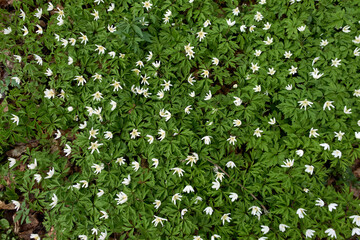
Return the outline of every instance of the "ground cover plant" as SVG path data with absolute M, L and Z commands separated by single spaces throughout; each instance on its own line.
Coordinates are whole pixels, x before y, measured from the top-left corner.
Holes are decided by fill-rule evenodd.
M 1 155 L 0 186 L 0 239 L 246 239 L 356 239 L 360 234 L 359 168 L 360 110 L 360 0 L 270 0 L 248 1 L 226 0 L 181 0 L 115 1 L 101 0 L 57 1 L 8 1 L 1 10 L 1 64 L 0 151 Z

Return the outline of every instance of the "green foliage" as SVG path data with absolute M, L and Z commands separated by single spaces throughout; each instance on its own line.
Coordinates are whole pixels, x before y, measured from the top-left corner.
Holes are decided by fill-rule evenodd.
M 360 86 L 359 81 L 360 1 L 263 0 L 255 4 L 244 1 L 223 0 L 185 1 L 156 0 L 148 2 L 116 1 L 113 10 L 110 1 L 52 1 L 53 10 L 46 1 L 14 1 L 13 9 L 1 9 L 1 61 L 7 75 L 0 87 L 6 96 L 0 107 L 0 152 L 3 156 L 0 182 L 5 190 L 0 195 L 1 201 L 20 203 L 14 222 L 27 223 L 30 210 L 44 214 L 43 224 L 48 232 L 51 228 L 57 239 L 103 239 L 110 237 L 118 239 L 215 239 L 217 235 L 224 239 L 300 239 L 307 237 L 330 238 L 332 228 L 340 240 L 359 234 L 360 216 L 358 222 L 349 217 L 359 215 L 360 202 L 348 188 L 360 186 L 351 169 L 354 161 L 360 157 Z M 1 218 L 0 226 L 10 234 L 10 222 Z M 6 151 L 25 145 L 18 155 Z M 40 19 L 34 15 L 42 8 Z M 19 17 L 22 10 L 26 18 Z

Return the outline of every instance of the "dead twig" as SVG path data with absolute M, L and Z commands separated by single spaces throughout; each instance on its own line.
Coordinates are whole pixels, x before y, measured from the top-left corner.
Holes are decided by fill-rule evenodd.
M 261 203 L 259 199 L 246 189 L 242 184 L 238 183 L 235 183 L 239 186 L 245 191 L 249 193 L 252 197 L 252 198 L 258 202 L 263 209 L 265 214 L 268 214 L 269 213 L 265 206 Z M 231 178 L 230 175 L 217 164 L 210 160 L 210 159 L 206 159 L 216 167 L 222 171 L 227 177 Z
M 14 210 L 15 209 L 15 205 L 12 203 L 6 204 L 5 202 L 1 201 L 0 202 L 0 209 L 10 210 Z

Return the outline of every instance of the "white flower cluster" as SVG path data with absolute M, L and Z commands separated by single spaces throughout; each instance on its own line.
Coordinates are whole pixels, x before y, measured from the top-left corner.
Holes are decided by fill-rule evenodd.
M 227 99 L 235 113 L 229 116 L 229 127 L 222 123 L 227 137 L 212 134 L 211 130 L 216 123 L 216 117 L 220 111 L 218 93 L 208 85 L 222 66 L 229 67 L 228 57 L 209 53 L 208 62 L 202 62 L 202 56 L 195 58 L 194 47 L 199 55 L 219 23 L 223 25 L 227 32 L 232 31 L 239 20 L 240 7 L 233 7 L 229 19 L 218 22 L 207 20 L 199 27 L 191 31 L 191 38 L 178 44 L 180 49 L 184 45 L 186 65 L 199 61 L 202 66 L 196 71 L 186 72 L 182 79 L 177 80 L 163 73 L 169 66 L 160 60 L 165 59 L 162 54 L 152 49 L 146 52 L 147 56 L 143 58 L 129 59 L 109 42 L 98 41 L 88 33 L 76 32 L 69 36 L 63 33 L 54 33 L 55 39 L 66 57 L 67 66 L 76 68 L 80 62 L 72 48 L 88 47 L 95 56 L 107 62 L 118 60 L 122 63 L 127 62 L 131 65 L 131 71 L 128 75 L 130 80 L 112 76 L 101 69 L 94 71 L 89 75 L 83 72 L 74 73 L 71 77 L 76 89 L 83 91 L 92 106 L 81 106 L 73 104 L 66 106 L 66 114 L 70 114 L 76 122 L 81 118 L 80 112 L 87 111 L 84 122 L 78 125 L 76 137 L 87 143 L 86 148 L 79 150 L 76 142 L 64 143 L 63 156 L 70 158 L 82 151 L 84 155 L 92 157 L 88 167 L 95 177 L 100 177 L 113 166 L 97 156 L 104 156 L 111 143 L 119 140 L 120 133 L 107 125 L 110 115 L 116 113 L 124 103 L 116 97 L 118 93 L 128 93 L 134 99 L 152 103 L 153 117 L 163 125 L 156 126 L 155 131 L 145 128 L 143 120 L 126 128 L 126 139 L 136 144 L 148 143 L 147 147 L 153 147 L 152 143 L 164 144 L 177 142 L 176 136 L 182 133 L 181 126 L 173 126 L 175 119 L 183 118 L 187 120 L 199 112 L 197 101 L 209 107 L 213 118 L 204 119 L 200 137 L 196 139 L 202 147 L 210 148 L 220 143 L 234 151 L 244 142 L 243 131 L 250 131 L 251 140 L 259 142 L 269 137 L 284 119 L 274 114 L 262 119 L 265 124 L 260 126 L 259 120 L 252 122 L 243 115 L 236 115 L 236 111 L 246 112 L 253 96 L 269 97 L 271 93 L 270 89 L 255 78 L 263 75 L 273 80 L 285 75 L 289 81 L 281 87 L 287 92 L 299 90 L 294 79 L 299 76 L 308 77 L 307 81 L 321 81 L 328 77 L 330 67 L 334 71 L 341 70 L 347 62 L 338 55 L 332 56 L 328 59 L 315 55 L 310 68 L 304 68 L 294 60 L 298 53 L 291 49 L 282 50 L 280 54 L 284 62 L 283 67 L 271 63 L 267 66 L 262 66 L 264 55 L 268 56 L 269 50 L 280 42 L 271 30 L 272 24 L 267 21 L 259 7 L 250 18 L 256 25 L 243 24 L 239 27 L 241 34 L 259 34 L 258 49 L 251 49 L 251 58 L 246 66 L 245 81 L 252 81 L 250 88 L 251 94 L 243 94 L 247 90 L 233 83 Z M 167 199 L 152 199 L 155 210 L 152 221 L 155 227 L 173 222 L 170 217 L 164 218 L 160 210 L 167 207 L 168 202 L 178 208 L 180 219 L 186 219 L 193 211 L 188 205 L 184 208 L 184 201 L 187 205 L 190 199 L 193 205 L 204 200 L 198 188 L 190 182 L 186 182 L 185 187 L 172 192 Z M 44 69 L 42 73 L 49 81 L 49 87 L 45 88 L 44 95 L 47 103 L 61 101 L 64 105 L 70 103 L 70 91 L 56 88 L 53 80 L 61 78 L 55 65 L 50 63 L 42 53 L 38 52 L 27 56 L 13 55 L 14 59 L 20 64 L 29 59 Z M 152 162 L 151 170 L 158 170 L 166 165 L 168 177 L 177 180 L 196 173 L 201 165 L 208 164 L 203 152 L 191 150 L 175 165 L 149 154 L 148 160 Z M 121 187 L 111 198 L 118 205 L 132 204 L 133 198 L 130 188 L 135 183 L 134 179 L 144 168 L 143 159 L 131 160 L 124 155 L 115 159 L 116 167 L 121 167 L 126 175 L 120 177 Z M 315 109 L 324 114 L 341 109 L 341 117 L 347 116 L 353 113 L 349 103 L 335 101 L 334 98 L 325 96 L 321 102 L 313 100 L 312 96 L 301 95 L 296 100 L 301 112 L 308 113 Z M 214 178 L 205 185 L 209 193 L 224 193 L 229 204 L 236 204 L 240 193 L 233 190 L 224 192 L 232 177 L 219 166 L 215 164 Z M 38 185 L 57 176 L 61 170 L 54 166 L 48 167 L 46 174 L 38 169 L 38 163 L 35 157 L 27 166 Z M 203 215 L 219 216 L 218 220 L 221 225 L 230 223 L 235 214 L 229 211 L 223 212 L 210 201 L 204 202 Z M 296 159 L 312 153 L 305 148 L 296 150 L 294 154 L 281 159 L 283 164 L 275 167 L 287 173 L 301 164 Z M 183 83 L 192 89 L 183 96 L 185 103 L 179 112 L 173 105 L 163 105 Z M 117 10 L 113 2 L 106 8 L 92 9 L 86 12 L 95 22 L 107 18 L 106 14 Z M 78 193 L 92 187 L 93 181 L 83 177 L 67 188 Z M 57 25 L 64 28 L 66 19 L 63 7 L 55 8 L 49 1 L 47 11 L 56 14 Z M 314 177 L 319 168 L 313 161 L 307 159 L 299 168 L 307 173 L 305 177 Z M 331 156 L 341 159 L 343 149 L 339 150 L 336 144 L 321 143 L 319 148 L 326 153 L 332 149 Z M 173 27 L 170 21 L 176 20 L 177 14 L 170 5 L 164 14 L 162 26 Z M 259 220 L 266 211 L 264 205 L 245 206 L 248 212 Z M 310 140 L 325 136 L 325 132 L 310 125 L 305 132 Z M 314 204 L 322 209 L 325 205 L 330 213 L 340 207 L 338 203 L 326 203 L 318 197 Z M 349 137 L 351 133 L 339 130 L 329 132 L 337 143 Z M 116 34 L 117 29 L 114 22 L 108 22 L 103 28 L 109 39 Z M 295 31 L 298 36 L 306 36 L 312 29 L 302 23 L 296 26 Z M 360 235 L 360 216 L 354 215 L 349 217 L 357 227 L 353 228 L 352 235 Z M 226 171 L 233 172 L 243 163 L 236 160 L 232 161 L 226 160 Z M 153 3 L 149 0 L 141 3 L 140 9 L 147 16 L 152 11 Z M 67 140 L 65 129 L 56 129 L 54 139 L 60 141 Z M 99 239 L 107 239 L 107 230 L 101 231 L 95 227 L 90 230 Z M 299 219 L 305 219 L 308 210 L 304 208 L 295 208 Z M 50 209 L 54 209 L 58 204 L 58 197 L 52 191 Z M 35 23 L 36 35 L 47 35 L 46 29 Z M 108 190 L 102 187 L 95 191 L 97 197 L 110 194 Z M 99 219 L 108 219 L 113 213 L 101 209 Z M 33 16 L 40 20 L 43 16 L 43 8 L 36 8 Z M 318 48 L 324 50 L 331 40 L 320 39 Z M 336 231 L 331 227 L 324 231 L 331 238 L 337 238 Z M 14 158 L 8 158 L 10 168 L 16 168 L 19 161 Z M 21 29 L 23 37 L 33 34 L 24 24 Z M 285 232 L 292 226 L 280 223 L 278 227 L 280 232 Z M 305 238 L 312 238 L 316 231 L 312 229 L 306 229 Z M 264 236 L 272 229 L 266 225 L 261 225 L 261 231 Z M 340 29 L 343 35 L 351 32 L 350 26 L 345 26 Z M 4 36 L 14 33 L 10 26 L 3 29 Z M 360 98 L 360 89 L 353 89 L 352 97 Z M 19 126 L 19 116 L 12 114 L 11 120 Z M 23 81 L 18 75 L 11 78 L 19 85 Z M 139 22 L 144 27 L 149 25 L 144 16 Z M 360 35 L 351 40 L 353 44 L 360 44 Z M 14 207 L 18 211 L 21 207 L 21 203 L 13 200 Z M 360 48 L 356 47 L 352 54 L 356 57 L 360 55 Z M 20 8 L 20 17 L 25 20 L 27 14 Z M 128 113 L 136 112 L 138 107 L 135 103 Z M 104 0 L 94 0 L 95 5 L 103 4 Z M 266 0 L 259 0 L 259 5 L 267 5 Z M 31 234 L 30 238 L 41 239 L 37 234 Z M 217 234 L 212 234 L 211 239 L 222 238 Z M 360 140 L 360 131 L 355 133 L 355 138 Z M 79 235 L 79 239 L 88 239 L 87 235 Z M 201 235 L 195 235 L 194 240 L 202 239 Z M 290 5 L 302 0 L 290 0 Z M 309 188 L 304 188 L 305 193 L 309 192 Z M 132 173 L 126 172 L 128 167 Z M 93 90 L 91 84 L 96 86 Z M 268 237 L 262 236 L 262 240 Z

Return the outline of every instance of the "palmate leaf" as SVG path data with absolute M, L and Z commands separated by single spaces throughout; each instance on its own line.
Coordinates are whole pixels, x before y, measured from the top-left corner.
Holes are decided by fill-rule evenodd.
M 261 239 L 264 235 L 270 239 L 306 239 L 306 229 L 316 230 L 313 238 L 330 238 L 324 231 L 333 227 L 339 239 L 349 239 L 355 226 L 349 217 L 359 213 L 359 202 L 348 190 L 354 188 L 356 178 L 349 170 L 360 155 L 356 132 L 360 132 L 358 70 L 358 25 L 359 5 L 358 1 L 258 1 L 254 2 L 234 1 L 151 0 L 134 3 L 130 1 L 107 3 L 101 1 L 53 3 L 54 10 L 48 10 L 49 2 L 14 2 L 12 7 L 1 10 L 3 45 L 0 61 L 6 72 L 0 90 L 7 93 L 1 107 L 0 125 L 1 139 L 0 149 L 4 154 L 2 173 L 6 178 L 0 180 L 5 189 L 0 195 L 6 203 L 17 200 L 23 205 L 17 213 L 19 221 L 26 222 L 29 214 L 41 210 L 45 215 L 42 224 L 59 239 L 91 238 L 97 230 L 96 238 L 173 239 L 215 239 L 216 233 L 223 239 Z M 103 56 L 94 50 L 96 44 L 106 48 Z M 127 198 L 121 204 L 115 199 L 121 191 Z M 11 158 L 19 145 L 28 149 Z M 75 76 L 83 76 L 87 82 L 79 86 Z M 54 192 L 58 199 L 54 208 L 49 208 Z M 297 211 L 300 207 L 306 210 L 305 218 L 300 218 Z M 334 107 L 329 110 L 323 106 L 326 101 L 333 101 Z M 89 138 L 91 128 L 99 130 L 96 137 Z M 43 65 L 36 63 L 34 54 L 42 56 Z M 325 202 L 323 208 L 314 204 L 319 197 Z M 294 159 L 293 166 L 283 167 L 287 159 Z M 319 78 L 314 77 L 315 68 L 325 74 Z M 32 170 L 28 167 L 36 158 L 39 163 Z M 101 145 L 91 153 L 91 144 L 96 142 Z M 341 60 L 339 67 L 331 66 L 335 58 Z M 279 229 L 280 223 L 290 226 L 284 232 Z M 300 101 L 306 99 L 312 103 L 305 108 Z M 252 213 L 251 207 L 259 207 L 261 214 Z M 99 19 L 94 21 L 93 10 L 99 11 Z M 310 129 L 317 129 L 318 136 L 310 136 Z M 55 173 L 51 178 L 45 178 L 54 166 Z M 298 67 L 295 74 L 288 73 L 291 66 Z M 176 193 L 181 195 L 174 205 L 172 198 Z M 43 11 L 39 20 L 35 15 L 38 8 Z M 116 32 L 111 33 L 106 26 L 116 26 Z M 338 204 L 335 210 L 328 210 L 331 203 Z M 137 128 L 139 135 L 131 137 L 132 130 Z M 211 215 L 204 212 L 207 207 L 214 209 Z M 265 234 L 261 231 L 263 225 L 271 230 Z M 43 28 L 43 34 L 37 34 L 38 25 Z M 88 43 L 83 43 L 82 34 L 87 35 Z M 14 77 L 19 77 L 21 84 L 14 84 Z M 341 140 L 337 136 L 340 131 L 346 133 Z M 45 74 L 48 68 L 54 73 L 50 77 Z M 27 27 L 29 31 L 24 37 L 22 27 Z M 203 140 L 205 136 L 211 137 L 211 144 Z M 200 31 L 206 32 L 205 37 L 200 41 Z M 164 220 L 156 226 L 156 216 Z M 267 37 L 274 39 L 271 44 L 265 43 Z M 204 69 L 209 71 L 209 78 L 203 76 Z M 255 129 L 262 130 L 261 135 L 256 137 Z M 348 114 L 343 111 L 345 106 L 353 112 Z M 228 212 L 231 219 L 221 221 Z M 252 70 L 252 62 L 261 68 Z M 103 75 L 101 79 L 95 79 L 95 73 Z M 210 90 L 212 98 L 204 100 Z M 236 119 L 242 122 L 240 126 L 234 125 Z M 27 15 L 23 21 L 20 9 Z M 11 33 L 6 34 L 6 27 L 11 27 Z M 341 157 L 335 155 L 335 150 L 340 150 Z M 161 205 L 157 207 L 155 200 L 161 200 Z M 75 60 L 68 64 L 69 55 Z M 14 116 L 20 117 L 18 126 Z M 165 130 L 164 140 L 159 134 Z M 63 9 L 65 17 L 58 16 Z M 286 58 L 285 51 L 293 54 Z M 13 228 L 4 224 L 9 232 Z M 102 217 L 104 210 L 109 218 Z M 310 173 L 309 164 L 315 168 Z M 270 74 L 270 67 L 277 72 Z M 306 26 L 303 32 L 299 26 Z

